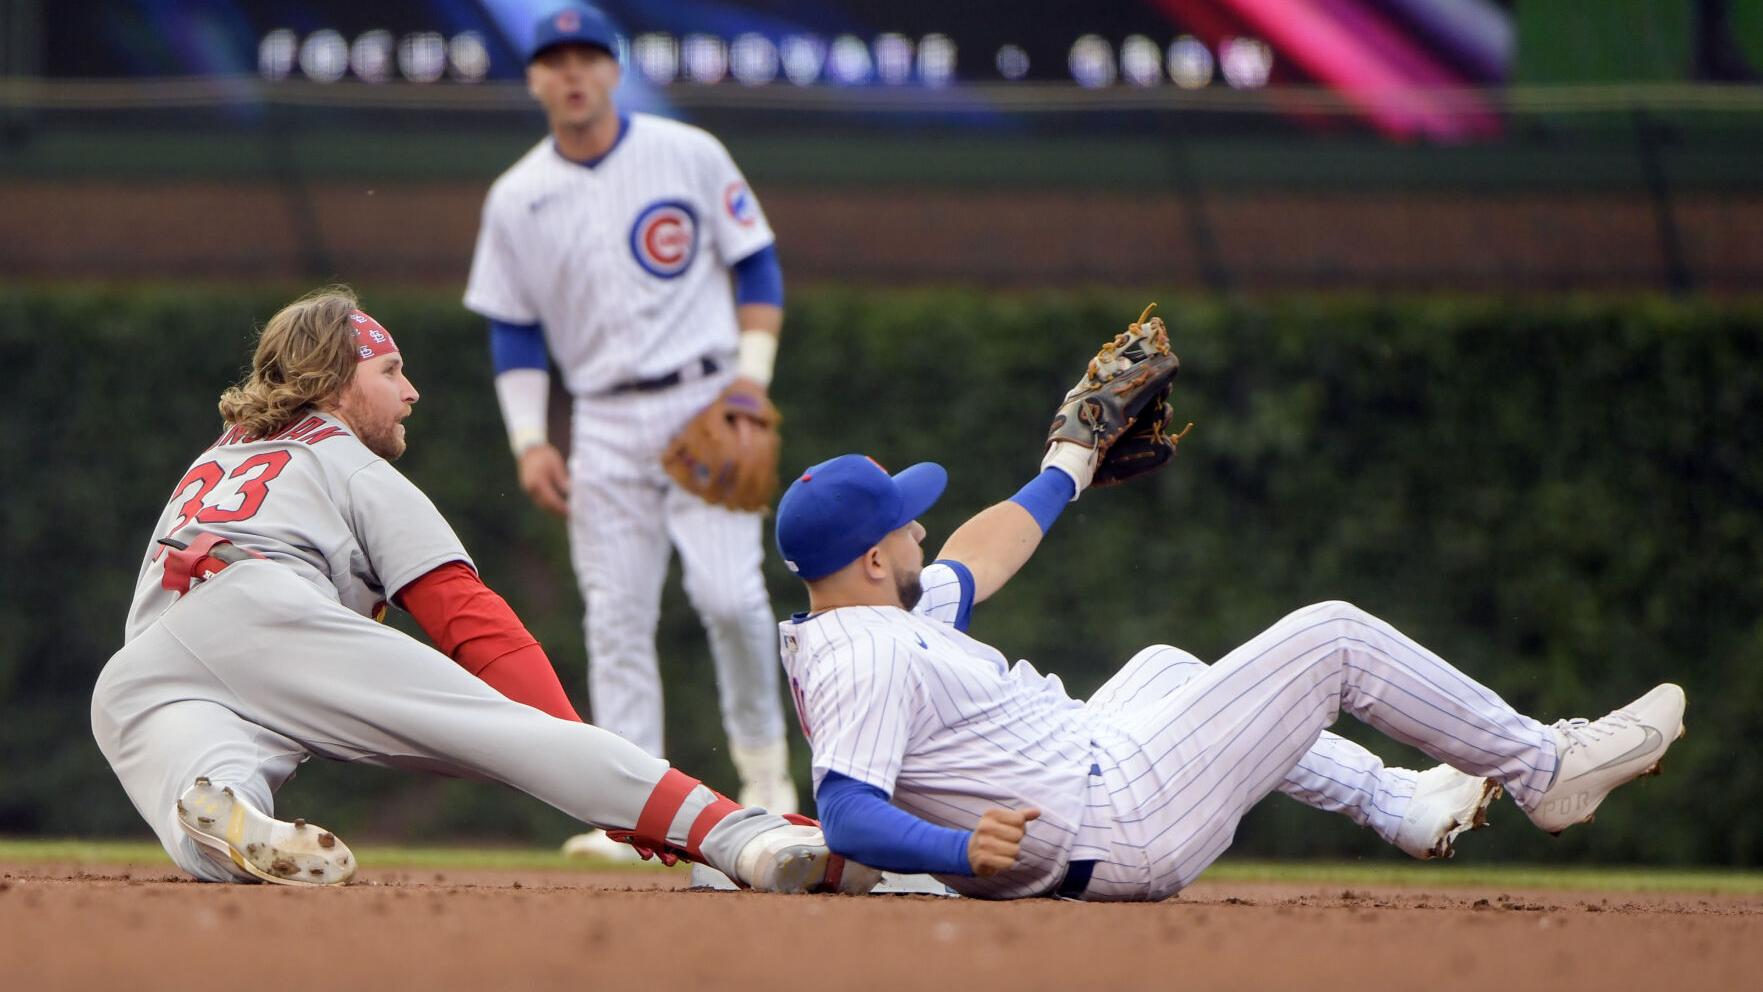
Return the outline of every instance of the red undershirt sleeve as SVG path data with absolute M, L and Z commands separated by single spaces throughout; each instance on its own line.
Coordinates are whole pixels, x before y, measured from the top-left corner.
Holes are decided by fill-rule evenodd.
M 394 600 L 415 619 L 436 647 L 468 671 L 505 696 L 560 718 L 582 722 L 566 695 L 546 654 L 505 601 L 483 583 L 475 571 L 464 562 L 453 561 L 427 572 L 395 593 Z

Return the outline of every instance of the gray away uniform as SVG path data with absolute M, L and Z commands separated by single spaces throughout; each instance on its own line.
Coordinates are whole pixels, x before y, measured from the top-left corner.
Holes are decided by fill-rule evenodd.
M 522 790 L 591 825 L 630 830 L 669 764 L 597 727 L 556 718 L 504 697 L 441 653 L 372 618 L 399 589 L 442 564 L 471 561 L 432 501 L 335 418 L 309 411 L 277 436 L 259 442 L 231 429 L 197 459 L 172 494 L 152 533 L 187 541 L 207 531 L 264 557 L 234 564 L 181 595 L 163 588 L 164 548 L 151 542 L 141 567 L 122 647 L 101 672 L 90 709 L 95 739 L 135 805 L 179 867 L 202 880 L 231 881 L 234 875 L 207 858 L 179 827 L 174 802 L 198 775 L 232 787 L 272 816 L 275 793 L 309 755 L 497 780 Z M 727 872 L 747 840 L 777 824 L 776 818 L 742 809 L 717 824 L 701 846 L 707 859 Z M 698 785 L 676 815 L 667 839 L 684 847 L 687 830 L 715 794 Z

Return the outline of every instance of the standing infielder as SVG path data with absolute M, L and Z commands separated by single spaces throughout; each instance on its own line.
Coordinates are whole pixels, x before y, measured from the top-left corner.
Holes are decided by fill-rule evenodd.
M 813 466 L 790 485 L 778 508 L 777 539 L 784 558 L 807 584 L 810 610 L 782 624 L 783 659 L 811 746 L 822 827 L 833 850 L 884 870 L 932 873 L 965 895 L 993 898 L 1057 895 L 1094 900 L 1161 900 L 1188 885 L 1228 847 L 1242 814 L 1274 790 L 1346 815 L 1416 857 L 1448 856 L 1457 834 L 1482 823 L 1486 807 L 1503 786 L 1537 826 L 1554 833 L 1587 819 L 1612 789 L 1655 767 L 1683 729 L 1684 693 L 1668 683 L 1600 720 L 1540 724 L 1383 621 L 1343 602 L 1321 603 L 1292 613 L 1209 668 L 1189 653 L 1161 644 L 1139 652 L 1086 703 L 1070 698 L 1059 681 L 964 634 L 972 607 L 998 591 L 1030 556 L 1064 505 L 1090 484 L 1115 483 L 1156 468 L 1174 454 L 1166 399 L 1177 364 L 1160 321 L 1142 319 L 1100 353 L 1056 416 L 1041 474 L 1010 499 L 975 515 L 951 536 L 934 564 L 921 568 L 924 530 L 915 520 L 944 490 L 945 470 L 926 462 L 891 476 L 870 459 L 850 454 Z M 1385 767 L 1371 752 L 1325 731 L 1344 711 L 1446 764 L 1423 773 Z
M 687 593 L 706 628 L 741 801 L 782 813 L 796 810 L 777 674 L 775 621 L 762 577 L 761 509 L 768 507 L 776 488 L 777 415 L 767 399 L 782 319 L 782 279 L 769 226 L 743 176 L 718 140 L 698 128 L 645 114 L 620 114 L 612 99 L 620 78 L 616 34 L 604 15 L 590 7 L 571 5 L 538 22 L 529 52 L 528 88 L 548 115 L 551 133 L 494 182 L 485 203 L 464 305 L 489 319 L 498 398 L 518 462 L 521 485 L 538 506 L 568 518 L 573 565 L 585 603 L 590 699 L 594 721 L 657 755 L 663 754 L 663 710 L 654 636 L 671 547 L 679 550 Z M 547 352 L 558 360 L 573 401 L 570 464 L 546 438 Z
M 506 783 L 653 852 L 704 861 L 757 889 L 863 888 L 874 876 L 829 855 L 818 830 L 733 803 L 612 733 L 578 722 L 544 653 L 503 600 L 483 584 L 463 547 L 431 502 L 389 463 L 405 450 L 405 420 L 418 397 L 391 335 L 341 287 L 315 292 L 283 309 L 262 329 L 249 378 L 219 400 L 228 428 L 180 478 L 157 522 L 142 565 L 122 647 L 102 671 L 91 700 L 94 737 L 132 800 L 179 867 L 202 880 L 324 885 L 346 883 L 357 867 L 346 845 L 315 825 L 272 819 L 275 793 L 309 755 L 487 778 Z M 391 602 L 411 613 L 440 651 L 374 621 Z

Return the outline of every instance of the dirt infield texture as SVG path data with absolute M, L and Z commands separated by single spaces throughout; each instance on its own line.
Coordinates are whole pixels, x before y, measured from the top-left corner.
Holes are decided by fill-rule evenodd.
M 683 891 L 684 873 L 365 871 L 355 884 L 335 891 L 196 884 L 157 866 L 0 865 L 0 984 L 9 989 L 393 989 L 906 989 L 1421 989 L 1755 989 L 1763 970 L 1763 897 L 1469 889 L 1357 888 L 1205 882 L 1164 904 L 1112 905 L 1035 901 L 1000 904 L 920 896 L 792 897 Z

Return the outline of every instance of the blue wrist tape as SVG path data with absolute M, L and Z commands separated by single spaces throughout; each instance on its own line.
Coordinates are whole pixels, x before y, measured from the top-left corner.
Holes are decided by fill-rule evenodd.
M 1067 473 L 1055 468 L 1047 468 L 1038 476 L 1020 489 L 1011 499 L 1030 513 L 1045 534 L 1075 494 L 1076 490 L 1075 483 Z

